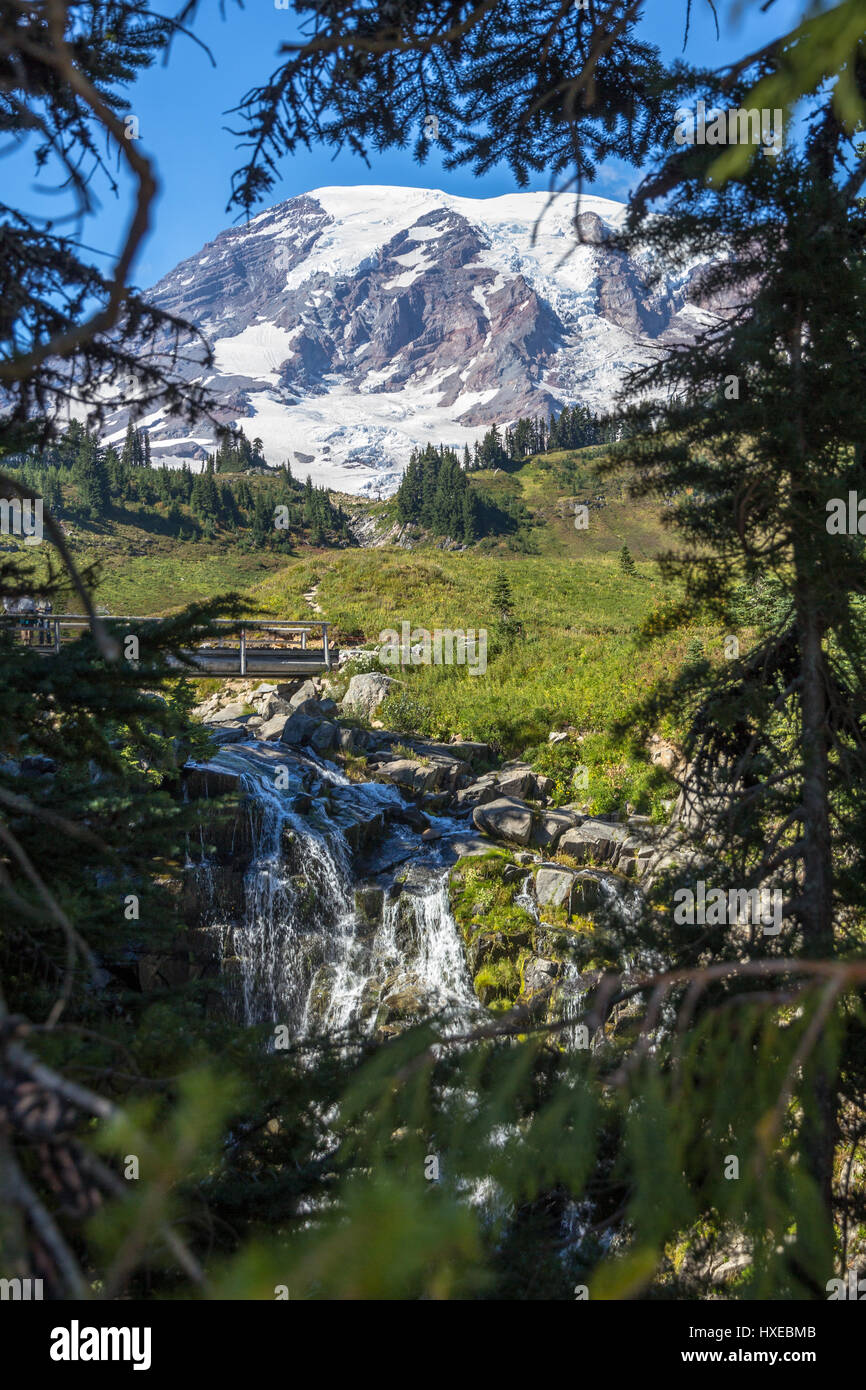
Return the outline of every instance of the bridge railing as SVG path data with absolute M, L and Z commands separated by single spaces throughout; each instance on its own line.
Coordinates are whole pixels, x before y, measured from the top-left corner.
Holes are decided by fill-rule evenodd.
M 245 676 L 250 659 L 262 658 L 272 654 L 275 662 L 296 660 L 299 664 L 331 666 L 331 649 L 328 635 L 331 624 L 315 620 L 285 621 L 277 619 L 253 619 L 240 622 L 224 619 L 214 621 L 214 627 L 225 629 L 225 635 L 209 636 L 184 653 L 200 666 L 237 664 L 238 673 Z M 90 624 L 85 614 L 0 613 L 0 623 L 6 628 L 12 628 L 20 641 L 47 655 L 58 652 L 64 644 L 76 639 Z M 99 614 L 109 628 L 123 627 L 129 634 L 140 635 L 141 629 L 162 619 L 141 616 Z

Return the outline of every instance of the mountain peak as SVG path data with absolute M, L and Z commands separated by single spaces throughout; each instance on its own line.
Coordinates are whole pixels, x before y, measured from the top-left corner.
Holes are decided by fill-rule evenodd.
M 689 332 L 701 312 L 693 273 L 646 287 L 646 268 L 604 245 L 626 216 L 624 205 L 600 197 L 524 192 L 474 199 L 425 188 L 367 185 L 322 187 L 283 201 L 241 226 L 226 230 L 156 284 L 150 297 L 161 307 L 197 324 L 213 346 L 216 369 L 205 378 L 222 403 L 222 419 L 242 425 L 249 438 L 261 437 L 269 463 L 289 461 L 295 473 L 349 492 L 393 489 L 413 447 L 429 443 L 470 444 L 493 423 L 505 424 L 523 415 L 545 415 L 577 400 L 597 410 L 609 407 L 627 371 L 646 359 L 656 340 Z M 141 422 L 150 430 L 153 455 L 170 464 L 203 459 L 214 442 L 208 428 L 192 436 L 156 412 Z M 121 437 L 127 417 L 111 421 L 111 439 Z

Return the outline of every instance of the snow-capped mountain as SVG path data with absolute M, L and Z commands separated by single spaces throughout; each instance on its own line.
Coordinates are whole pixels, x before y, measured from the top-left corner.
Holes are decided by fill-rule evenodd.
M 581 402 L 599 410 L 610 405 L 625 373 L 672 337 L 686 336 L 702 318 L 699 266 L 648 291 L 647 266 L 611 251 L 604 243 L 625 216 L 623 204 L 585 195 L 579 205 L 582 244 L 575 235 L 576 199 L 530 192 L 476 200 L 411 187 L 325 187 L 281 203 L 244 226 L 225 231 L 160 281 L 148 296 L 154 303 L 198 325 L 213 346 L 216 369 L 204 377 L 223 403 L 223 419 L 239 422 L 250 440 L 261 437 L 268 463 L 290 462 L 295 473 L 350 492 L 393 489 L 415 444 L 471 442 L 491 425 Z M 202 459 L 214 442 L 209 428 L 192 435 L 157 413 L 146 417 L 155 458 L 174 464 Z M 122 438 L 126 416 L 111 420 L 111 440 Z

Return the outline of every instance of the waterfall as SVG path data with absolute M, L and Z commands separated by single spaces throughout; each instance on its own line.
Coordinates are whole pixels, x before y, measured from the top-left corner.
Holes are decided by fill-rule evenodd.
M 384 893 L 381 915 L 373 927 L 356 911 L 352 854 L 339 818 L 353 812 L 369 817 L 404 805 L 394 787 L 375 783 L 352 783 L 331 763 L 264 744 L 232 745 L 219 749 L 211 764 L 239 775 L 246 796 L 252 852 L 244 877 L 242 913 L 230 927 L 216 915 L 216 925 L 236 976 L 238 1010 L 249 1025 L 269 1021 L 287 1026 L 291 1038 L 355 1029 L 374 1034 L 383 1008 L 385 1016 L 410 1021 L 436 1013 L 463 1016 L 480 1008 L 468 978 L 460 937 L 448 903 L 447 874 L 434 847 L 417 840 L 417 856 L 430 871 L 424 888 Z M 208 884 L 208 865 L 204 862 L 197 873 L 203 889 Z M 300 794 L 304 797 L 305 811 L 294 809 Z

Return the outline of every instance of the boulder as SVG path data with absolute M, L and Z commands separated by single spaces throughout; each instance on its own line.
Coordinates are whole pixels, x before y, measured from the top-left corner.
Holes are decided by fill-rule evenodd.
M 675 746 L 657 734 L 652 734 L 649 740 L 649 747 L 650 759 L 653 764 L 662 767 L 665 771 L 676 774 L 681 768 L 683 763 L 682 756 Z
M 574 818 L 570 812 L 564 811 L 549 811 L 541 814 L 533 826 L 531 843 L 538 848 L 553 849 L 565 833 L 574 827 Z
M 285 723 L 279 738 L 282 743 L 291 746 L 296 746 L 311 739 L 318 725 L 318 721 L 302 713 L 295 712 Z
M 526 803 L 515 798 L 501 796 L 488 803 L 476 807 L 473 813 L 473 823 L 476 828 L 495 838 L 505 840 L 527 846 L 531 842 L 533 827 L 533 814 L 531 809 Z
M 309 740 L 311 744 L 318 752 L 323 753 L 333 747 L 337 733 L 337 727 L 334 723 L 324 720 L 318 723 Z
M 455 756 L 469 763 L 474 764 L 491 761 L 493 757 L 492 749 L 489 744 L 480 742 L 463 740 L 456 740 L 447 746 L 448 750 Z
M 209 715 L 208 722 L 219 724 L 234 722 L 246 717 L 244 706 L 238 703 L 234 703 L 217 710 Z
M 316 698 L 318 693 L 317 688 L 311 679 L 306 679 L 292 694 L 289 699 L 289 703 L 294 709 L 308 700 Z
M 575 875 L 568 870 L 541 866 L 537 872 L 535 882 L 535 894 L 539 907 L 550 907 L 557 908 L 563 906 L 570 911 L 572 889 Z
M 381 703 L 401 682 L 392 677 L 380 672 L 371 672 L 353 675 L 342 701 L 342 708 L 362 718 L 370 718 Z
M 375 773 L 376 780 L 390 782 L 416 792 L 433 791 L 439 787 L 443 779 L 443 768 L 433 763 L 427 764 L 407 759 L 395 759 L 377 767 Z
M 500 796 L 522 798 L 535 791 L 532 769 L 526 768 L 502 773 L 496 778 L 497 791 Z
M 354 753 L 360 745 L 357 738 L 357 731 L 351 728 L 345 728 L 337 727 L 336 741 L 336 745 L 340 752 L 345 753 Z
M 617 862 L 618 869 L 629 877 L 640 877 L 646 872 L 655 853 L 654 847 L 641 840 L 631 836 L 621 845 Z
M 547 990 L 551 988 L 559 972 L 559 964 L 555 961 L 542 957 L 531 957 L 525 964 L 523 975 L 523 991 L 525 995 L 530 995 L 542 990 Z
M 287 717 L 291 714 L 292 708 L 289 702 L 274 693 L 269 693 L 260 699 L 253 697 L 252 702 L 263 719 L 268 720 L 277 715 L 281 714 Z
M 555 787 L 555 783 L 553 779 L 542 774 L 534 774 L 535 794 L 538 800 L 547 800 L 553 794 Z
M 209 730 L 212 742 L 219 746 L 244 741 L 250 737 L 245 724 L 239 723 L 230 723 L 213 726 Z
M 588 915 L 599 907 L 604 899 L 602 883 L 611 876 L 591 869 L 576 872 L 572 887 L 571 904 L 571 913 L 578 913 L 582 915 Z
M 286 714 L 278 714 L 263 722 L 257 729 L 257 737 L 262 740 L 269 741 L 275 741 L 280 739 L 288 720 Z
M 454 802 L 456 810 L 468 810 L 495 800 L 500 795 L 494 780 L 485 778 L 477 781 L 456 793 Z
M 557 853 L 571 855 L 578 863 L 595 862 L 604 862 L 615 863 L 619 855 L 621 846 L 628 837 L 627 829 L 595 820 L 586 820 L 580 825 L 566 831 L 558 841 Z
M 298 703 L 291 703 L 291 713 L 296 714 L 307 715 L 315 717 L 321 717 L 323 713 L 319 699 L 315 696 Z
M 468 834 L 466 835 L 451 835 L 444 837 L 442 842 L 445 862 L 451 864 L 462 858 L 490 853 L 490 842 L 485 836 Z
M 32 776 L 38 776 L 56 773 L 57 765 L 54 759 L 46 755 L 38 754 L 32 754 L 24 757 L 20 763 L 20 774 Z

